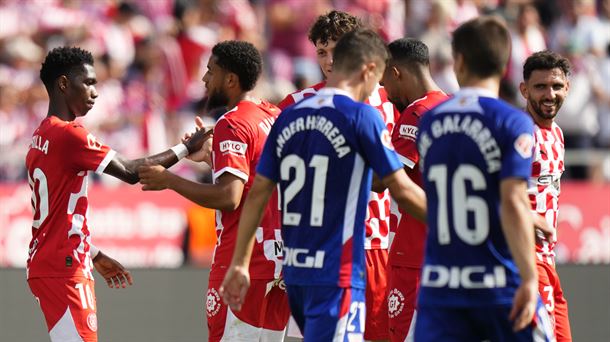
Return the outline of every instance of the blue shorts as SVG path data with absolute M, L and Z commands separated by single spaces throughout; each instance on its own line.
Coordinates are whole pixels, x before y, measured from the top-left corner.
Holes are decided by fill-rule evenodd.
M 518 332 L 513 332 L 512 327 L 513 323 L 508 319 L 511 307 L 507 306 L 472 307 L 466 308 L 438 307 L 418 307 L 415 331 L 415 341 L 421 342 L 426 341 L 481 341 L 486 340 L 494 342 L 513 341 L 519 342 L 532 341 L 555 341 L 550 320 L 545 308 L 540 299 L 536 309 L 535 323 Z
M 339 341 L 362 340 L 365 322 L 365 300 L 364 289 L 331 287 L 332 286 L 300 286 L 288 285 L 287 290 L 289 303 L 292 314 L 302 333 L 305 341 Z

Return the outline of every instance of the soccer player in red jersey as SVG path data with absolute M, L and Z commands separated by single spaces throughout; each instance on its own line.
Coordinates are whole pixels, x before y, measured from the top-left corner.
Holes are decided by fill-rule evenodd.
M 209 341 L 282 341 L 289 314 L 289 308 L 283 283 L 280 279 L 282 249 L 277 192 L 265 209 L 264 217 L 257 231 L 252 260 L 249 265 L 253 281 L 247 295 L 247 299 L 240 311 L 233 311 L 224 304 L 219 294 L 219 288 L 232 258 L 242 205 L 251 187 L 261 152 L 270 129 L 280 112 L 277 107 L 267 102 L 252 97 L 249 93 L 254 87 L 262 69 L 261 55 L 252 44 L 239 41 L 225 41 L 214 46 L 203 80 L 208 93 L 208 107 L 223 106 L 230 109 L 216 122 L 211 153 L 214 184 L 201 184 L 184 179 L 166 170 L 161 166 L 142 167 L 140 173 L 144 190 L 160 190 L 169 188 L 201 206 L 216 209 L 216 221 L 217 243 L 210 275 L 206 299 L 206 306 L 209 335 Z M 210 160 L 203 153 L 198 160 Z
M 417 39 L 401 38 L 389 44 L 390 58 L 381 82 L 384 86 L 392 103 L 402 112 L 392 133 L 392 143 L 410 178 L 421 187 L 422 181 L 418 163 L 419 157 L 416 142 L 419 118 L 428 110 L 448 98 L 433 81 L 429 68 L 429 56 L 427 46 Z M 404 341 L 407 336 L 412 337 L 415 307 L 426 238 L 426 226 L 407 213 L 397 208 L 392 208 L 394 218 L 391 223 L 398 225 L 391 230 L 396 231 L 389 253 L 388 276 L 388 308 L 390 341 Z
M 559 277 L 555 268 L 555 257 L 554 248 L 556 241 L 556 234 L 560 188 L 560 178 L 564 170 L 564 142 L 562 130 L 554 120 L 569 90 L 568 76 L 570 72 L 570 65 L 567 59 L 553 52 L 543 51 L 535 53 L 525 61 L 523 73 L 524 80 L 520 85 L 521 94 L 527 101 L 526 110 L 534 120 L 534 158 L 528 192 L 536 227 L 536 247 L 539 293 L 553 322 L 557 341 L 571 341 L 571 331 L 568 316 L 567 302 L 563 295 Z
M 131 275 L 120 263 L 101 252 L 92 244 L 88 222 L 87 176 L 90 171 L 109 174 L 131 184 L 137 183 L 139 179 L 137 168 L 147 162 L 158 163 L 169 167 L 191 152 L 200 149 L 206 136 L 202 130 L 194 134 L 191 139 L 157 155 L 135 160 L 125 160 L 109 147 L 96 140 L 94 136 L 74 120 L 85 115 L 93 106 L 98 95 L 95 87 L 96 81 L 93 57 L 89 52 L 79 48 L 61 47 L 50 51 L 43 62 L 40 75 L 50 98 L 47 116 L 33 134 L 32 141 L 26 160 L 29 183 L 32 190 L 33 219 L 27 271 L 28 284 L 43 312 L 52 341 L 97 341 L 96 302 L 92 269 L 96 269 L 105 279 L 109 287 L 120 288 L 132 284 Z
M 368 205 L 368 210 L 365 225 L 365 240 L 367 281 L 366 296 L 366 324 L 364 336 L 365 340 L 388 340 L 388 323 L 386 294 L 387 290 L 386 270 L 390 237 L 390 208 L 391 202 L 388 190 L 379 193 L 371 192 Z M 363 26 L 360 19 L 347 13 L 339 11 L 332 11 L 319 17 L 309 30 L 309 39 L 315 45 L 318 63 L 326 79 L 333 72 L 333 52 L 338 40 L 346 33 L 353 31 Z M 365 102 L 377 108 L 389 132 L 393 132 L 394 124 L 400 114 L 388 99 L 385 89 L 378 85 Z M 307 97 L 314 95 L 327 84 L 325 80 L 317 84 L 288 95 L 277 105 L 283 109 Z

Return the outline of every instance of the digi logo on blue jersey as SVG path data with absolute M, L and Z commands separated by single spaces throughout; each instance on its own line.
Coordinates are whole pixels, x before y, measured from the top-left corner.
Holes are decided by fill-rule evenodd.
M 371 166 L 381 178 L 402 167 L 389 141 L 389 132 L 376 109 L 363 103 L 352 100 L 348 93 L 335 88 L 323 88 L 315 95 L 307 98 L 284 110 L 271 129 L 258 165 L 257 173 L 279 184 L 282 214 L 282 234 L 284 242 L 284 277 L 287 285 L 323 285 L 364 288 L 364 222 L 371 184 Z

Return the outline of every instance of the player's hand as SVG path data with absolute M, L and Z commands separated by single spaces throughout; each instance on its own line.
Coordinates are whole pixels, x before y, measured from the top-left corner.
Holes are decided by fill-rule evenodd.
M 509 318 L 513 323 L 513 330 L 516 332 L 525 328 L 532 323 L 534 314 L 536 309 L 538 289 L 538 284 L 536 280 L 523 282 L 516 291 L 513 301 L 513 306 L 510 313 Z
M 536 233 L 536 241 L 539 242 L 543 239 L 550 242 L 556 242 L 556 229 L 548 224 L 548 222 L 541 216 L 536 213 L 533 213 L 534 217 L 534 225 Z
M 202 149 L 203 145 L 206 141 L 210 139 L 213 132 L 213 128 L 207 129 L 205 128 L 202 120 L 198 117 L 195 118 L 196 130 L 194 133 L 187 133 L 181 141 L 186 145 L 190 155 L 197 152 Z
M 98 273 L 103 276 L 109 288 L 125 288 L 133 283 L 132 277 L 129 271 L 124 268 L 119 262 L 100 251 L 93 260 L 93 264 Z
M 170 178 L 172 174 L 161 165 L 143 165 L 138 168 L 138 172 L 141 184 L 143 185 L 142 190 L 146 191 L 150 191 L 163 190 L 167 188 L 169 183 Z
M 229 305 L 232 310 L 237 311 L 241 310 L 247 292 L 250 285 L 250 280 L 248 271 L 248 267 L 236 266 L 231 265 L 226 274 L 222 284 L 219 290 L 225 304 Z

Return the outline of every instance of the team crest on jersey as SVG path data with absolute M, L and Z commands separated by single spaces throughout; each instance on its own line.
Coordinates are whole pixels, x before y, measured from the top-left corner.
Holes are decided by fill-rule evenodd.
M 215 288 L 211 288 L 207 290 L 206 303 L 206 309 L 207 315 L 208 317 L 212 317 L 216 315 L 219 311 L 221 306 L 221 301 L 220 297 L 218 293 Z
M 410 139 L 414 141 L 417 137 L 418 129 L 416 126 L 410 125 L 400 125 L 399 131 L 400 137 L 402 137 Z
M 220 151 L 220 152 L 225 153 L 230 153 L 240 155 L 245 155 L 247 148 L 247 144 L 241 142 L 229 140 L 224 140 L 219 143 Z
M 404 296 L 398 289 L 394 288 L 389 292 L 388 297 L 388 314 L 390 318 L 395 318 L 401 313 L 404 308 L 405 302 Z
M 97 142 L 96 138 L 92 134 L 88 134 L 87 137 L 87 141 L 89 148 L 97 150 L 101 150 L 102 146 L 102 144 L 98 142 Z
M 514 146 L 516 151 L 524 158 L 530 158 L 532 155 L 533 148 L 534 144 L 534 140 L 531 134 L 525 133 L 519 136 L 515 141 Z
M 391 141 L 391 136 L 388 130 L 386 129 L 384 129 L 381 134 L 381 141 L 383 145 L 384 146 L 389 149 L 392 150 L 394 150 L 394 148 Z
M 89 315 L 87 317 L 87 325 L 90 330 L 94 332 L 96 332 L 98 327 L 97 324 L 97 318 L 95 313 L 89 313 Z

